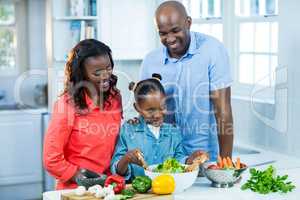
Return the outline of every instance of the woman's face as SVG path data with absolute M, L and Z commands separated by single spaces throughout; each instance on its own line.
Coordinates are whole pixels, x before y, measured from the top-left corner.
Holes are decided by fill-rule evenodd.
M 140 101 L 134 104 L 134 105 L 136 109 L 144 118 L 146 122 L 147 123 L 152 125 L 156 127 L 158 127 L 162 125 L 164 119 L 164 115 L 165 115 L 167 111 L 166 108 L 165 99 L 165 95 L 158 91 L 156 92 L 152 92 L 146 95 L 143 99 L 139 100 Z
M 110 79 L 113 71 L 112 64 L 110 60 L 108 55 L 102 55 L 100 56 L 90 57 L 85 60 L 84 65 L 87 81 L 89 81 L 96 87 L 97 91 L 104 92 L 108 91 L 110 88 Z

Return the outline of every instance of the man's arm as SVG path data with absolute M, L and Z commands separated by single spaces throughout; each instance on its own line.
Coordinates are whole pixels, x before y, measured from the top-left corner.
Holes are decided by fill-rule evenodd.
M 210 97 L 214 105 L 215 116 L 216 118 L 218 131 L 218 135 L 220 154 L 221 157 L 225 157 L 229 156 L 230 157 L 232 156 L 233 142 L 233 121 L 231 105 L 231 91 L 230 87 L 226 88 L 213 91 L 211 91 Z

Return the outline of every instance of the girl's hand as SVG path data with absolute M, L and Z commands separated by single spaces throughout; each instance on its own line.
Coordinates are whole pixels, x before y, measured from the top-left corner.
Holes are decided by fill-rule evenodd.
M 135 117 L 133 118 L 128 120 L 127 123 L 132 124 L 130 125 L 135 125 L 140 123 L 139 119 L 137 118 L 139 117 Z
M 140 158 L 140 155 L 142 155 L 141 151 L 138 149 L 133 149 L 135 150 L 131 150 L 126 153 L 124 157 L 128 163 L 129 165 L 129 163 L 136 164 L 140 166 L 143 166 L 143 162 Z
M 123 176 L 127 173 L 128 169 L 128 164 L 132 163 L 135 164 L 140 165 L 138 166 L 143 166 L 142 162 L 139 158 L 139 153 L 141 153 L 139 149 L 135 149 L 127 152 L 121 159 L 118 163 L 117 166 L 117 173 L 122 176 Z

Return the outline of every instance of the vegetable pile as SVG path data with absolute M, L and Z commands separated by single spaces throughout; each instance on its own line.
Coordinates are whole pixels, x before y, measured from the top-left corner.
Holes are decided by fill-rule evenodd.
M 165 173 L 180 173 L 184 172 L 185 168 L 185 166 L 183 165 L 175 159 L 174 158 L 170 158 L 166 160 L 161 164 L 160 164 L 154 169 L 153 170 L 154 172 Z
M 273 166 L 269 166 L 266 170 L 262 171 L 261 171 L 254 169 L 250 169 L 251 178 L 241 187 L 242 190 L 246 190 L 249 189 L 255 192 L 257 192 L 261 194 L 267 194 L 271 192 L 280 192 L 284 193 L 291 192 L 295 187 L 292 183 L 292 182 L 287 181 L 288 175 L 280 176 L 276 175 L 275 170 Z
M 236 161 L 237 162 L 233 162 L 233 160 L 231 158 L 227 157 L 225 158 L 224 156 L 223 158 L 219 156 L 218 155 L 218 160 L 216 164 L 209 165 L 208 168 L 209 169 L 240 169 L 246 167 L 246 165 L 240 162 L 240 158 L 238 157 Z

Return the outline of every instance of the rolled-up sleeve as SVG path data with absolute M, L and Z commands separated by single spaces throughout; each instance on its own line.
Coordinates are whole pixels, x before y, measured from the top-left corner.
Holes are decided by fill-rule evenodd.
M 111 171 L 113 174 L 117 174 L 117 167 L 118 163 L 125 154 L 127 153 L 128 149 L 126 139 L 126 123 L 125 123 L 120 130 L 120 132 L 117 144 L 115 148 L 115 151 L 111 161 Z M 124 180 L 129 180 L 131 178 L 132 172 L 132 167 L 130 163 L 128 166 L 128 169 L 124 177 L 126 179 Z
M 231 86 L 232 82 L 233 82 L 229 60 L 229 57 L 227 51 L 224 46 L 220 43 L 218 43 L 212 52 L 211 63 L 209 67 L 209 75 L 210 87 L 210 91 L 213 91 Z
M 182 138 L 180 133 L 178 129 L 176 129 L 178 130 L 173 132 L 177 133 L 173 135 L 175 135 L 175 149 L 174 158 L 180 162 L 180 163 L 185 164 L 186 160 L 189 157 L 185 154 L 182 142 Z
M 74 112 L 74 108 L 66 102 L 64 98 L 61 98 L 55 103 L 48 129 L 44 140 L 43 159 L 43 163 L 46 170 L 52 175 L 56 178 L 64 182 L 68 181 L 77 171 L 78 167 L 67 161 L 64 154 L 64 149 L 67 143 L 68 143 L 69 137 L 71 133 L 73 125 L 75 113 Z

